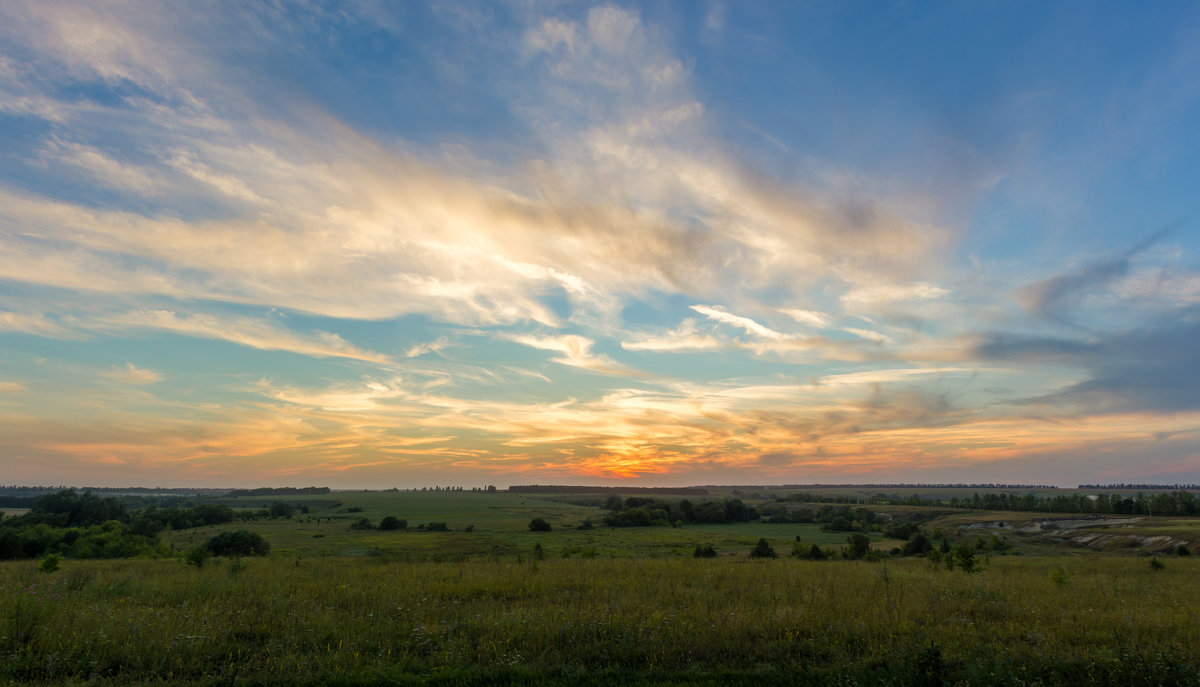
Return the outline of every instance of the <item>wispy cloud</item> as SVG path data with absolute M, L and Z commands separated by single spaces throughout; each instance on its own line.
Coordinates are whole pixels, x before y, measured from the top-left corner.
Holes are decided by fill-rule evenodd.
M 621 345 L 625 350 L 662 352 L 675 351 L 693 351 L 718 349 L 725 345 L 717 338 L 710 334 L 699 331 L 694 319 L 686 319 L 675 329 L 660 335 L 650 335 L 646 334 L 633 337 L 631 341 L 623 341 Z
M 515 342 L 542 350 L 554 351 L 564 355 L 551 359 L 553 362 L 590 371 L 604 374 L 630 376 L 640 374 L 621 365 L 606 355 L 592 353 L 594 342 L 590 339 L 577 335 L 544 336 L 526 335 L 513 335 L 506 337 Z
M 421 356 L 430 353 L 436 353 L 452 345 L 446 337 L 440 337 L 435 341 L 416 344 L 408 349 L 405 353 L 405 357 L 412 358 Z
M 0 311 L 0 331 L 16 332 L 51 338 L 78 338 L 79 333 L 47 318 L 43 313 L 23 313 Z
M 731 313 L 718 306 L 692 305 L 691 309 L 709 318 L 719 322 L 743 329 L 746 333 L 756 337 L 777 340 L 787 338 L 784 334 L 764 326 L 752 319 Z
M 919 301 L 940 298 L 948 294 L 946 289 L 927 282 L 918 282 L 906 284 L 874 285 L 856 287 L 841 296 L 840 301 L 844 308 L 855 310 L 878 308 L 895 302 Z
M 114 367 L 103 374 L 105 378 L 114 382 L 122 384 L 145 385 L 157 383 L 163 379 L 162 375 L 152 370 L 138 367 L 131 363 L 127 363 L 124 367 Z
M 382 364 L 391 363 L 389 356 L 357 348 L 336 334 L 317 330 L 307 335 L 298 334 L 267 320 L 245 317 L 221 317 L 205 314 L 180 315 L 168 310 L 137 311 L 108 317 L 94 325 L 99 329 L 127 328 L 160 330 L 187 336 L 221 340 L 263 350 L 280 350 L 313 357 L 338 357 Z
M 800 323 L 819 328 L 826 328 L 832 325 L 832 319 L 828 314 L 819 311 L 785 308 L 778 311 L 787 315 Z
M 881 344 L 885 344 L 894 343 L 892 337 L 877 331 L 858 328 L 845 327 L 845 331 L 861 338 Z

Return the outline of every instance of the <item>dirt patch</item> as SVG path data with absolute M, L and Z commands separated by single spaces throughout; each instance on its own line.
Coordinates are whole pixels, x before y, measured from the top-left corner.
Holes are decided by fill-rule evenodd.
M 1140 521 L 1144 518 L 1110 518 L 1102 516 L 1075 516 L 1077 517 L 1050 518 L 1035 520 L 1020 529 L 1021 533 L 1035 534 L 1051 532 L 1062 535 L 1066 535 L 1080 529 L 1089 528 L 1131 525 Z

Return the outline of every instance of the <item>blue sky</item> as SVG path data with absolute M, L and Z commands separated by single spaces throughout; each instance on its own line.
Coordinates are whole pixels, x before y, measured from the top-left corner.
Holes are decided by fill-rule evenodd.
M 502 3 L 6 3 L 0 10 L 0 459 L 7 483 L 210 485 L 317 484 L 346 487 L 543 483 L 1023 482 L 1200 482 L 1200 272 L 1197 185 L 1200 177 L 1200 9 L 1193 3 L 566 3 Z

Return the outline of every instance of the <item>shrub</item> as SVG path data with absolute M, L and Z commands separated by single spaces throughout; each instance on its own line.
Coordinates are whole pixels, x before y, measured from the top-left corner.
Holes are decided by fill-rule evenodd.
M 379 530 L 392 530 L 407 529 L 407 521 L 399 519 L 394 516 L 385 516 L 381 521 L 379 525 Z
M 360 518 L 350 525 L 350 529 L 359 530 L 373 530 L 375 527 L 368 518 Z
M 54 553 L 50 553 L 43 558 L 38 568 L 41 572 L 52 573 L 59 570 L 63 558 L 60 554 Z
M 750 554 L 751 557 L 762 558 L 775 558 L 777 555 L 774 549 L 765 538 L 760 538 L 760 539 Z
M 588 519 L 583 520 L 581 524 L 579 525 L 578 529 L 583 530 L 590 530 L 594 528 L 594 524 L 589 517 Z
M 551 531 L 551 524 L 542 518 L 535 518 L 529 522 L 528 526 L 531 531 L 538 532 L 546 532 Z
M 1070 584 L 1071 575 L 1061 566 L 1059 566 L 1050 572 L 1050 580 L 1056 585 L 1061 587 Z
M 808 553 L 807 558 L 811 560 L 826 560 L 828 556 L 817 544 L 813 544 L 810 548 Z
M 204 545 L 192 547 L 187 553 L 185 557 L 188 564 L 195 565 L 198 569 L 203 567 L 212 555 L 211 551 Z
M 965 572 L 970 573 L 978 571 L 978 565 L 975 559 L 975 546 L 970 542 L 966 541 L 962 541 L 953 549 L 953 563 Z
M 933 544 L 921 531 L 914 531 L 907 540 L 902 548 L 903 555 L 924 555 L 933 550 Z
M 1191 553 L 1189 549 L 1186 545 L 1181 544 L 1177 546 L 1175 550 L 1175 554 L 1179 556 L 1187 556 Z
M 214 555 L 223 556 L 241 556 L 245 555 L 258 556 L 267 556 L 270 550 L 270 546 L 260 534 L 244 530 L 240 530 L 233 532 L 223 532 L 211 538 L 205 545 Z
M 1150 560 L 1150 568 L 1156 571 L 1164 569 L 1165 565 L 1159 558 L 1155 557 Z
M 450 528 L 446 522 L 430 522 L 425 525 L 425 531 L 449 531 Z
M 698 558 L 713 558 L 717 556 L 717 552 L 712 545 L 697 545 L 692 556 Z

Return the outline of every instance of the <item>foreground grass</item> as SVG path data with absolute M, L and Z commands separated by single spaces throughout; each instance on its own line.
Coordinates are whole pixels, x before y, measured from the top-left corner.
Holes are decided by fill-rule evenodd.
M 983 573 L 970 575 L 911 559 L 878 562 L 721 559 L 549 559 L 540 561 L 398 562 L 366 558 L 258 559 L 194 569 L 174 560 L 69 561 L 56 574 L 39 573 L 32 562 L 0 564 L 0 679 L 19 682 L 253 684 L 439 684 L 780 683 L 806 680 L 845 684 L 1200 684 L 1200 600 L 1191 582 L 1200 570 L 1200 560 L 1172 559 L 1156 571 L 1142 558 L 1063 559 L 995 558 Z

